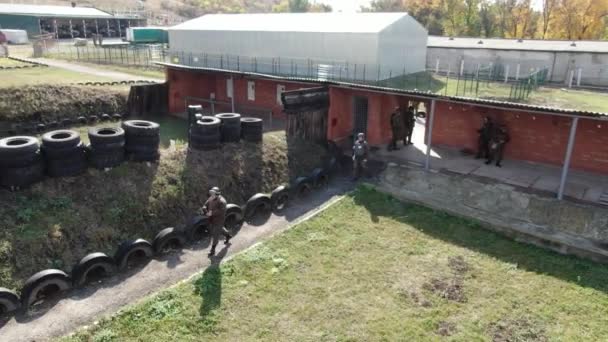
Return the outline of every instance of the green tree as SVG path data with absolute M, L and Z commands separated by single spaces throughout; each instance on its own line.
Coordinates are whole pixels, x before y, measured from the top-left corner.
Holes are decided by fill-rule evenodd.
M 363 7 L 361 8 L 363 12 L 397 12 L 402 11 L 405 9 L 403 1 L 399 0 L 373 0 L 368 7 Z
M 479 14 L 480 18 L 481 34 L 485 37 L 495 37 L 497 33 L 497 10 L 495 2 L 486 0 L 480 4 L 480 9 Z

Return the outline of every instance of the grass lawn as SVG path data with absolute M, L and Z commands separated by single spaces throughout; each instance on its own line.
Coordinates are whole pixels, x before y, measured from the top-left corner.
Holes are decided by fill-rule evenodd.
M 243 253 L 220 266 L 211 266 L 193 279 L 159 293 L 90 328 L 60 340 L 64 342 L 87 341 L 379 341 L 431 341 L 443 339 L 457 341 L 604 341 L 608 331 L 608 269 L 603 265 L 560 255 L 513 241 L 483 229 L 479 224 L 419 206 L 403 203 L 372 190 L 361 188 L 353 194 L 313 219 Z
M 18 86 L 42 84 L 65 84 L 92 81 L 101 82 L 116 81 L 110 78 L 79 73 L 58 68 L 48 67 L 42 67 L 38 68 L 32 68 L 12 70 L 0 70 L 0 80 L 1 78 L 0 87 L 5 88 Z
M 4 67 L 8 67 L 19 66 L 30 65 L 27 63 L 25 63 L 7 58 L 0 58 L 0 66 Z
M 78 64 L 90 67 L 104 70 L 113 71 L 134 75 L 139 76 L 144 78 L 148 78 L 165 79 L 165 73 L 163 68 L 157 67 L 150 67 L 150 68 L 134 66 L 115 65 L 105 64 L 98 64 L 90 63 L 74 62 L 74 64 Z

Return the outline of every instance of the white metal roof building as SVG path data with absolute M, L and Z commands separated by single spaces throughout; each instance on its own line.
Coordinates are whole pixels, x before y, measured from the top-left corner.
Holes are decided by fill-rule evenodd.
M 61 6 L 39 5 L 9 4 L 5 3 L 0 3 L 0 13 L 10 15 L 28 15 L 38 17 L 56 17 L 91 18 L 113 18 L 112 14 L 90 7 L 81 7 Z
M 608 41 L 537 40 L 500 39 L 449 37 L 430 36 L 428 40 L 427 67 L 432 70 L 439 69 L 443 71 L 450 70 L 453 74 L 462 71 L 469 73 L 474 73 L 478 66 L 492 64 L 501 66 L 510 71 L 510 77 L 521 76 L 528 74 L 533 70 L 548 68 L 550 81 L 576 85 L 599 86 L 604 87 L 608 86 Z
M 419 72 L 425 70 L 426 57 L 427 31 L 414 19 L 406 13 L 284 13 L 278 14 L 232 14 L 206 15 L 169 28 L 170 47 L 174 62 L 184 64 L 278 74 L 305 75 L 313 74 L 322 78 L 323 73 L 343 73 L 359 79 L 385 78 L 396 74 Z

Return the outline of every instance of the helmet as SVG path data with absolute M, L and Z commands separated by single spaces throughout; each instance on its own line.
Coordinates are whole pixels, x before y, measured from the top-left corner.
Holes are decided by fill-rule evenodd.
M 365 136 L 365 134 L 363 133 L 358 133 L 357 136 L 359 138 L 364 138 Z
M 212 195 L 220 195 L 221 193 L 220 189 L 217 187 L 213 187 L 209 190 L 209 194 Z

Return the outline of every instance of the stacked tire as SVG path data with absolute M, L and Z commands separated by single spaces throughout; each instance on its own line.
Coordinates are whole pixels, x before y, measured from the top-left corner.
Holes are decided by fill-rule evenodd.
M 257 143 L 262 142 L 263 138 L 263 120 L 258 118 L 245 117 L 241 119 L 241 132 L 243 140 L 250 142 Z
M 81 141 L 79 133 L 71 130 L 58 130 L 46 133 L 42 137 L 42 151 L 46 162 L 47 170 L 47 174 L 52 177 L 70 177 L 79 175 L 86 171 L 87 165 L 87 160 L 86 149 L 84 145 Z
M 18 136 L 5 138 L 0 140 L 0 184 L 10 189 L 26 187 L 43 179 L 45 166 L 40 150 L 38 139 L 34 137 L 24 136 Z
M 191 126 L 189 134 L 190 139 L 189 142 L 189 147 L 196 150 L 212 150 L 220 147 L 221 137 L 220 129 L 221 125 L 220 119 L 209 116 L 202 116 L 195 124 Z
M 89 129 L 88 133 L 90 144 L 88 148 L 89 152 L 89 162 L 92 167 L 99 169 L 113 168 L 120 165 L 125 159 L 125 134 L 123 129 L 118 127 L 103 127 L 99 128 L 93 128 Z
M 236 113 L 223 113 L 215 115 L 215 117 L 221 120 L 221 126 L 220 130 L 221 134 L 221 141 L 230 143 L 231 142 L 239 142 L 241 138 L 241 115 Z
M 160 125 L 154 122 L 141 120 L 130 120 L 122 122 L 122 128 L 125 133 L 125 150 L 128 157 L 131 161 L 148 162 L 157 161 L 160 156 L 159 152 L 160 140 Z

